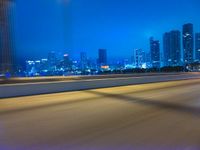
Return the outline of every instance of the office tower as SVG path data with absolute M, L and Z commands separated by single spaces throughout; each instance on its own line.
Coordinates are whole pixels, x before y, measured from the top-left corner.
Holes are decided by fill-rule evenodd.
M 183 26 L 183 48 L 184 58 L 184 62 L 185 64 L 192 63 L 194 60 L 194 39 L 193 35 L 194 37 L 193 32 L 193 24 L 189 23 L 184 25 Z
M 38 74 L 38 76 L 41 70 L 41 61 L 40 60 L 36 60 L 35 63 L 35 69 Z
M 26 72 L 28 76 L 33 76 L 35 72 L 35 62 L 33 61 L 26 61 Z
M 163 41 L 164 60 L 164 66 L 180 66 L 181 64 L 181 35 L 180 31 L 174 30 L 175 31 L 168 32 L 164 34 Z
M 57 58 L 56 57 L 56 53 L 54 51 L 50 51 L 52 52 L 49 52 L 48 57 L 48 61 L 51 66 L 55 66 L 56 64 Z
M 57 62 L 56 53 L 54 51 L 50 51 L 52 52 L 49 52 L 48 57 L 48 63 L 49 67 L 48 70 L 51 71 L 55 71 L 56 69 Z
M 171 60 L 170 51 L 171 53 L 170 44 L 171 46 L 170 39 L 170 32 L 166 32 L 165 34 L 164 32 L 163 39 L 163 47 L 164 61 L 164 66 L 170 66 L 171 64 Z
M 163 67 L 164 65 L 164 54 L 161 50 L 160 55 L 160 67 Z
M 48 72 L 46 71 L 50 68 L 49 67 L 48 59 L 41 59 L 41 71 L 46 72 Z
M 152 36 L 150 39 L 150 44 L 151 58 L 151 63 L 153 68 L 160 68 L 160 42 L 158 40 L 154 40 L 154 39 Z
M 195 52 L 196 57 L 195 55 L 196 61 L 200 62 L 200 33 L 196 33 L 195 36 L 195 48 L 196 54 Z
M 99 66 L 107 65 L 107 50 L 105 49 L 99 49 L 98 56 L 98 62 Z
M 48 57 L 48 70 L 51 71 L 56 71 L 56 67 L 57 63 L 56 53 L 53 51 L 51 52 L 49 52 Z
M 136 49 L 135 52 L 135 60 L 136 62 L 135 63 L 137 68 L 141 68 L 142 64 L 142 54 L 141 56 L 142 50 L 140 49 Z
M 39 60 L 35 61 L 26 61 L 26 72 L 28 76 L 36 76 L 40 75 L 41 69 L 42 69 L 41 66 L 41 61 Z
M 134 48 L 131 58 L 131 62 L 135 67 L 136 65 L 136 59 L 135 61 L 136 53 L 135 55 L 136 52 Z
M 87 69 L 88 63 L 87 54 L 85 52 L 81 52 L 80 55 L 80 67 L 83 72 L 85 69 Z
M 13 44 L 11 38 L 11 32 L 10 23 L 11 25 L 10 18 L 10 11 L 11 11 L 10 7 L 12 2 L 9 0 L 1 0 L 0 3 L 0 74 L 8 72 L 13 73 L 13 53 L 12 48 L 13 50 Z
M 172 65 L 175 66 L 180 66 L 181 64 L 181 35 L 180 31 L 174 30 L 175 31 L 171 31 L 171 34 L 170 39 L 171 39 L 170 43 L 171 51 L 171 55 Z
M 141 54 L 142 56 L 142 64 L 146 63 L 147 59 L 146 58 L 147 55 L 145 51 L 143 49 Z
M 146 53 L 146 57 L 145 61 L 146 63 L 150 63 L 151 61 L 151 53 L 149 52 Z
M 69 57 L 69 54 L 64 54 L 63 59 L 63 69 L 68 71 L 71 70 L 72 70 L 72 63 Z
M 145 53 L 147 54 L 146 55 L 145 60 L 147 68 L 151 68 L 151 52 L 149 51 Z
M 134 63 L 135 67 L 138 68 L 142 68 L 143 64 L 145 63 L 145 59 L 146 55 L 144 51 L 141 49 L 135 49 L 134 52 L 134 58 L 133 58 L 135 62 Z

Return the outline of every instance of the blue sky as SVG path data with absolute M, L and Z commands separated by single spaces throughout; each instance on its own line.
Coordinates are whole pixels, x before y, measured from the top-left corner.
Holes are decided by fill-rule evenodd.
M 178 29 L 181 30 L 182 24 L 190 22 L 194 24 L 196 32 L 200 31 L 200 14 L 199 10 L 200 2 L 199 0 L 148 0 L 27 0 L 17 0 L 16 6 L 15 25 L 16 46 L 19 56 L 32 59 L 45 57 L 49 51 L 56 51 L 62 53 L 69 53 L 75 57 L 79 56 L 79 51 L 86 51 L 88 55 L 95 58 L 96 57 L 98 48 L 106 48 L 110 57 L 123 58 L 130 58 L 133 48 L 142 48 L 147 51 L 149 48 L 149 37 L 152 36 L 160 40 L 162 39 L 162 34 L 167 31 L 174 29 Z

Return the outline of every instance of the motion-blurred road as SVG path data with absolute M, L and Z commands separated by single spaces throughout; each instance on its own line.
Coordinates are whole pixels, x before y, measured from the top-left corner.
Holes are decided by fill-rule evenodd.
M 200 150 L 200 79 L 188 80 L 147 84 L 110 88 L 54 94 L 2 99 L 0 101 L 0 149 L 3 150 Z

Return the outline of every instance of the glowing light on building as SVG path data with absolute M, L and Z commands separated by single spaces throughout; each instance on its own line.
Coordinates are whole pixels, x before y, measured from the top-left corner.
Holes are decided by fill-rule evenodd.
M 64 57 L 68 57 L 70 55 L 68 54 L 64 54 Z
M 111 67 L 107 66 L 101 66 L 101 69 L 109 69 Z

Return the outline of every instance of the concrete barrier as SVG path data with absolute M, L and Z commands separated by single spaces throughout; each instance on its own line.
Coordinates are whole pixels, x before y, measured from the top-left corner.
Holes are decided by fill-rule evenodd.
M 187 74 L 169 75 L 148 76 L 140 77 L 125 77 L 109 79 L 97 79 L 91 80 L 93 79 L 87 80 L 74 81 L 68 82 L 60 82 L 40 83 L 31 83 L 25 84 L 1 85 L 0 88 L 0 98 L 8 98 L 12 97 L 25 96 L 42 94 L 46 94 L 64 92 L 75 91 L 92 89 L 101 88 L 102 88 L 131 85 L 149 83 L 158 82 L 173 81 L 178 80 L 195 79 L 200 78 L 200 74 L 198 73 L 191 73 Z

